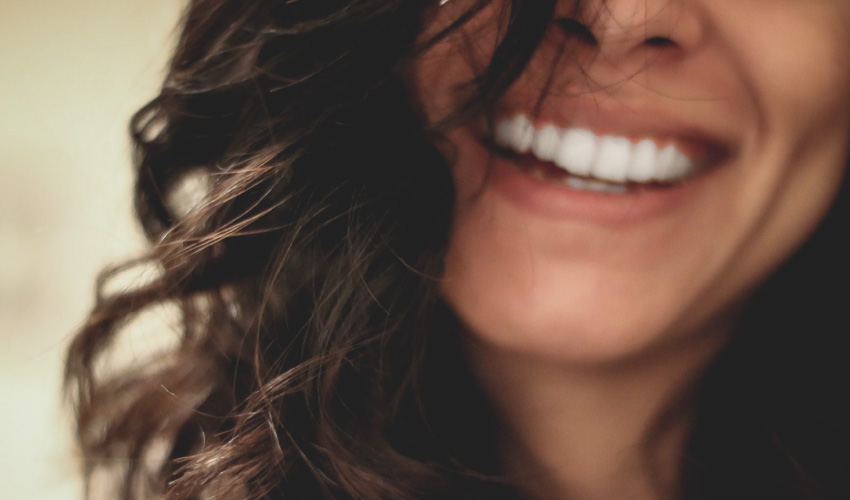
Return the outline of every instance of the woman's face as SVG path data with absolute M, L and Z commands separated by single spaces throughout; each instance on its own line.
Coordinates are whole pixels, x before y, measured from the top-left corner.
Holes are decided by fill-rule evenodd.
M 608 0 L 603 4 L 586 1 L 583 17 L 596 39 L 580 34 L 580 25 L 557 20 L 570 17 L 570 5 L 559 5 L 546 37 L 526 70 L 494 108 L 497 141 L 515 156 L 496 153 L 482 143 L 480 124 L 471 122 L 448 133 L 455 148 L 456 213 L 442 293 L 473 334 L 499 347 L 583 363 L 619 360 L 721 328 L 750 290 L 808 237 L 833 202 L 843 174 L 850 140 L 850 0 Z M 440 43 L 418 61 L 411 82 L 429 119 L 439 119 L 458 102 L 456 87 L 486 66 L 498 33 L 499 2 L 495 2 L 459 32 Z M 470 6 L 468 0 L 452 0 L 438 11 L 429 28 L 435 29 Z M 548 90 L 537 114 L 533 109 L 548 79 Z M 569 37 L 569 51 L 560 49 Z

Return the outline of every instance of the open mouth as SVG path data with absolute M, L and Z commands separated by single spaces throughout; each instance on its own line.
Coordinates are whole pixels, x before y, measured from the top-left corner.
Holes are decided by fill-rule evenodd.
M 536 128 L 528 117 L 522 114 L 518 114 L 496 122 L 491 147 L 499 156 L 510 159 L 512 164 L 539 180 L 566 186 L 572 189 L 618 194 L 643 189 L 664 189 L 678 185 L 698 175 L 712 165 L 718 163 L 725 154 L 722 148 L 707 142 L 683 137 L 632 137 L 598 134 L 588 129 L 576 127 L 559 127 L 551 124 Z

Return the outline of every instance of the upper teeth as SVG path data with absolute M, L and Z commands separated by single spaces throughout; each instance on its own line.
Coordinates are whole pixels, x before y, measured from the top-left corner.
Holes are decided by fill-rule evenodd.
M 579 128 L 559 128 L 549 124 L 537 130 L 525 115 L 517 115 L 511 119 L 502 120 L 497 123 L 495 137 L 497 144 L 520 153 L 533 153 L 539 160 L 551 162 L 574 175 L 591 177 L 615 183 L 634 182 L 672 182 L 688 176 L 696 170 L 695 162 L 686 156 L 673 143 L 661 149 L 650 137 L 633 144 L 629 138 L 609 135 L 599 136 L 588 130 Z

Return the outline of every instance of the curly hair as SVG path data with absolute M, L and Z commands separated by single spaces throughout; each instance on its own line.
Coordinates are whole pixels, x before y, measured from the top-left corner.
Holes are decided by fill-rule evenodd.
M 472 83 L 466 104 L 442 124 L 423 124 L 399 75 L 401 67 L 488 4 L 480 0 L 445 30 L 428 40 L 417 40 L 429 0 L 339 0 L 282 2 L 195 0 L 188 5 L 178 45 L 159 95 L 135 115 L 130 126 L 136 149 L 136 212 L 152 248 L 147 258 L 104 272 L 95 307 L 70 348 L 66 380 L 78 410 L 78 434 L 89 480 L 101 469 L 120 469 L 122 499 L 145 498 L 166 493 L 168 498 L 310 498 L 413 499 L 450 491 L 478 473 L 433 438 L 440 415 L 425 416 L 423 377 L 426 344 L 438 342 L 432 332 L 442 309 L 435 292 L 451 218 L 453 185 L 446 161 L 433 145 L 449 122 L 463 120 L 485 107 L 521 72 L 552 12 L 554 1 L 515 4 L 505 37 L 512 49 L 498 52 L 488 72 Z M 166 304 L 180 309 L 181 336 L 178 347 L 151 362 L 104 375 L 99 368 L 125 323 L 145 311 Z M 154 277 L 129 289 L 106 293 L 109 280 L 139 261 L 154 266 Z M 181 210 L 174 198 L 187 178 L 205 179 L 201 200 L 190 210 Z M 449 368 L 451 349 L 441 349 L 437 379 Z
M 383 500 L 505 498 L 513 493 L 494 462 L 490 407 L 474 387 L 456 343 L 457 321 L 436 294 L 452 217 L 453 187 L 448 160 L 437 148 L 444 130 L 487 111 L 524 69 L 551 19 L 555 0 L 511 1 L 500 41 L 487 68 L 463 87 L 464 101 L 438 123 L 426 123 L 400 76 L 406 65 L 490 3 L 477 0 L 447 28 L 423 41 L 419 35 L 437 0 L 387 0 L 257 1 L 191 0 L 183 18 L 183 30 L 161 91 L 132 120 L 136 173 L 135 208 L 152 249 L 144 258 L 106 271 L 101 277 L 96 304 L 70 348 L 65 382 L 77 409 L 78 437 L 89 482 L 103 469 L 119 478 L 121 499 L 338 499 Z M 683 463 L 686 498 L 831 498 L 849 471 L 845 362 L 837 341 L 848 332 L 843 295 L 826 290 L 847 284 L 846 256 L 847 187 L 815 237 L 753 299 L 738 333 L 695 391 L 699 417 Z M 118 370 L 102 369 L 116 338 L 132 319 L 158 306 L 173 306 L 180 312 L 180 340 L 172 350 L 142 364 Z M 128 267 L 147 264 L 152 277 L 125 290 L 108 290 L 109 282 Z M 193 177 L 205 180 L 199 200 L 189 209 L 179 207 L 180 186 Z

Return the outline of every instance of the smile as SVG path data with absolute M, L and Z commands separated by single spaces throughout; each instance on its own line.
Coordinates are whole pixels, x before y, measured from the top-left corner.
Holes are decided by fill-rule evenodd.
M 536 128 L 525 114 L 517 114 L 512 117 L 497 121 L 494 136 L 496 145 L 518 155 L 532 155 L 538 162 L 520 162 L 536 178 L 557 181 L 575 189 L 615 193 L 621 193 L 638 184 L 663 186 L 680 182 L 697 174 L 705 167 L 709 160 L 708 148 L 698 148 L 690 145 L 690 156 L 683 151 L 684 147 L 669 139 L 663 145 L 663 139 L 652 137 L 632 137 L 598 134 L 586 128 L 572 127 L 563 128 L 550 124 Z
M 698 123 L 658 110 L 611 104 L 593 108 L 572 101 L 569 106 L 553 106 L 545 108 L 535 117 L 516 108 L 497 110 L 491 127 L 482 119 L 465 128 L 463 133 L 468 139 L 457 138 L 471 147 L 467 163 L 481 165 L 480 175 L 503 197 L 522 210 L 549 218 L 597 223 L 607 225 L 656 220 L 690 206 L 696 206 L 731 181 L 729 167 L 738 154 L 735 140 Z

